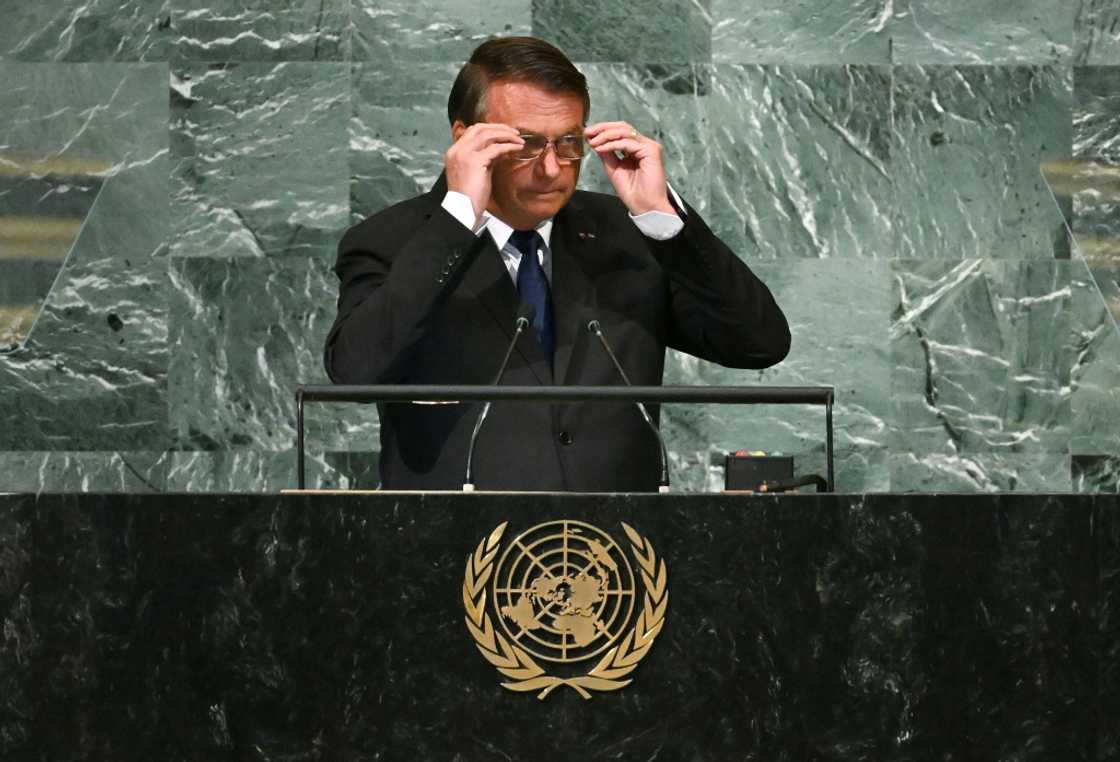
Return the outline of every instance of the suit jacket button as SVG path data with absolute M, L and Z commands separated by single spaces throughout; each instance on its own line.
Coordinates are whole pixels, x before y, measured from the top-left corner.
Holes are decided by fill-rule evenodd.
M 440 285 L 444 284 L 444 277 L 440 277 L 436 279 L 436 283 Z
M 573 437 L 569 432 L 565 430 L 560 432 L 558 438 L 561 444 L 567 446 L 573 444 Z

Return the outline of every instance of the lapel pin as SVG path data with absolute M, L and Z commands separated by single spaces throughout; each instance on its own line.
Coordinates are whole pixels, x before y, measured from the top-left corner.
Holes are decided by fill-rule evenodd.
M 591 233 L 584 232 L 580 232 L 578 235 L 579 239 L 584 240 L 595 239 L 595 235 Z

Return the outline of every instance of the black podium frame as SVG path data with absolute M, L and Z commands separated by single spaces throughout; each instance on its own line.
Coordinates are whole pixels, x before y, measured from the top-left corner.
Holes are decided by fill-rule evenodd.
M 834 492 L 834 452 L 833 407 L 835 391 L 833 387 L 657 386 L 502 386 L 480 385 L 298 385 L 295 392 L 297 413 L 297 476 L 299 489 L 305 489 L 305 439 L 304 410 L 306 402 L 347 403 L 401 402 L 406 403 L 510 401 L 514 400 L 553 403 L 585 401 L 596 402 L 747 404 L 773 404 L 824 405 L 826 414 L 826 443 L 827 492 Z

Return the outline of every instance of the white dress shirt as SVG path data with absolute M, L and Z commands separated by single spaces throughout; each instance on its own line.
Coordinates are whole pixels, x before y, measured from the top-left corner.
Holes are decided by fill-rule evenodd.
M 476 219 L 472 202 L 464 193 L 448 190 L 442 202 L 442 207 L 478 237 L 485 231 L 489 232 L 515 285 L 517 280 L 517 273 L 522 253 L 509 243 L 514 230 L 511 226 L 486 211 Z M 638 215 L 630 215 L 631 219 L 643 234 L 655 240 L 666 240 L 678 234 L 684 228 L 684 223 L 678 215 L 654 210 Z M 541 264 L 547 279 L 551 284 L 552 273 L 550 249 L 550 239 L 553 222 L 551 218 L 539 224 L 536 229 L 543 243 L 538 252 Z M 680 209 L 685 206 L 676 192 L 670 185 L 669 190 Z

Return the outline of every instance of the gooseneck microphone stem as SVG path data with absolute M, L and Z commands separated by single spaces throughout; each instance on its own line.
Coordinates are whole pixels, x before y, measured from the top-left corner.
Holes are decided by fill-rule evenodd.
M 490 400 L 486 400 L 473 429 L 469 444 L 466 462 L 465 478 L 462 491 L 467 492 L 474 491 L 473 456 L 478 436 L 492 404 Z M 515 346 L 521 334 L 530 325 L 533 309 L 530 307 L 521 309 L 516 320 L 514 334 L 508 346 L 504 357 L 492 385 L 497 386 L 501 381 Z
M 648 412 L 644 404 L 639 401 L 635 403 L 645 422 L 656 438 L 659 445 L 661 470 L 659 488 L 659 493 L 668 493 L 670 489 L 667 448 L 659 429 Z M 624 383 L 628 386 L 633 386 L 619 361 L 606 339 L 598 320 L 591 320 L 587 327 L 590 332 L 596 335 L 611 360 Z

